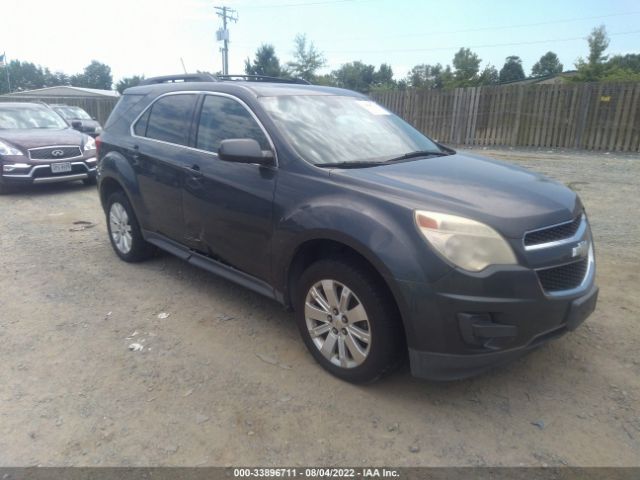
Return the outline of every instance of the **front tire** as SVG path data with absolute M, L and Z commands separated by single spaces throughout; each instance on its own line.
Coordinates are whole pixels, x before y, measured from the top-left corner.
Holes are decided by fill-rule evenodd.
M 139 262 L 150 258 L 155 253 L 155 247 L 144 240 L 141 230 L 132 207 L 126 195 L 121 191 L 112 194 L 108 199 L 106 212 L 109 237 L 113 248 L 116 254 L 123 260 L 127 262 Z
M 404 349 L 404 334 L 398 310 L 387 288 L 373 272 L 346 259 L 335 258 L 318 261 L 309 267 L 302 275 L 295 296 L 296 319 L 303 339 L 310 352 L 322 367 L 340 379 L 353 383 L 371 383 L 393 370 L 403 359 Z

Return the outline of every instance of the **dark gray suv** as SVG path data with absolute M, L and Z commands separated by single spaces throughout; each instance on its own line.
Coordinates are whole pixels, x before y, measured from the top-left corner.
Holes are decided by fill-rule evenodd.
M 126 91 L 98 139 L 98 176 L 100 197 L 106 213 L 110 240 L 117 255 L 125 261 L 141 261 L 159 248 L 271 298 L 294 310 L 301 335 L 312 355 L 329 372 L 351 382 L 371 382 L 400 363 L 408 352 L 413 375 L 429 379 L 456 379 L 472 375 L 516 357 L 577 327 L 596 308 L 594 248 L 586 213 L 576 193 L 557 182 L 509 164 L 455 151 L 437 144 L 367 97 L 350 91 L 257 78 L 232 79 L 194 76 L 156 79 Z

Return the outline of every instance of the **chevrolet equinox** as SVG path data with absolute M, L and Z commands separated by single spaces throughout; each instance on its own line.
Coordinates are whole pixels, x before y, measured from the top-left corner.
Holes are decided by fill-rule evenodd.
M 261 77 L 210 77 L 203 74 L 153 78 L 125 92 L 98 138 L 98 186 L 113 249 L 122 260 L 133 263 L 147 258 L 158 248 L 293 308 L 304 343 L 322 368 L 349 382 L 369 382 L 392 370 L 408 354 L 412 373 L 421 378 L 443 380 L 465 378 L 515 358 L 577 327 L 596 308 L 594 248 L 587 216 L 577 193 L 556 182 L 513 165 L 453 150 L 436 143 L 364 95 L 349 91 Z

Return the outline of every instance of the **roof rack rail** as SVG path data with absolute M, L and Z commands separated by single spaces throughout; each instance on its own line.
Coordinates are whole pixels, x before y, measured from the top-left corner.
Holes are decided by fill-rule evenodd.
M 188 82 L 213 82 L 218 79 L 214 76 L 209 74 L 203 73 L 198 73 L 194 74 L 186 74 L 170 75 L 153 77 L 143 80 L 139 85 L 147 85 L 167 83 Z
M 311 83 L 309 81 L 299 78 L 288 78 L 276 77 L 261 75 L 216 75 L 215 77 L 219 80 L 234 80 L 260 82 L 277 83 L 300 84 L 310 85 Z

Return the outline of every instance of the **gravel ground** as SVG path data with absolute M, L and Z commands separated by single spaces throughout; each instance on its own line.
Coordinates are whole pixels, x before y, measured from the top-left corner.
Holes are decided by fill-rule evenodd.
M 474 379 L 452 383 L 429 383 L 412 378 L 406 368 L 373 386 L 357 387 L 336 380 L 319 368 L 303 347 L 291 315 L 273 302 L 166 255 L 136 266 L 119 261 L 108 244 L 104 219 L 95 189 L 73 184 L 34 188 L 0 198 L 0 466 L 48 465 L 352 465 L 521 465 L 640 466 L 640 327 L 640 226 L 640 160 L 639 156 L 515 150 L 479 150 L 482 154 L 509 160 L 568 183 L 580 193 L 587 208 L 597 244 L 598 278 L 601 294 L 597 310 L 583 327 L 514 363 Z M 141 351 L 129 350 L 133 342 L 143 346 Z

